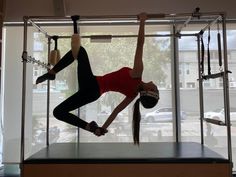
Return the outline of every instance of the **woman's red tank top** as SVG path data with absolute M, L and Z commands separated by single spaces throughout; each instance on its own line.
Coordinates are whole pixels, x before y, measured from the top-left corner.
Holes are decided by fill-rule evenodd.
M 111 73 L 109 73 L 103 76 L 96 76 L 100 89 L 100 93 L 102 94 L 109 91 L 112 91 L 121 93 L 127 96 L 128 97 L 132 97 L 137 95 L 137 88 L 141 82 L 141 78 L 132 78 L 130 74 L 130 71 L 133 69 L 126 67 L 124 67 L 119 70 Z

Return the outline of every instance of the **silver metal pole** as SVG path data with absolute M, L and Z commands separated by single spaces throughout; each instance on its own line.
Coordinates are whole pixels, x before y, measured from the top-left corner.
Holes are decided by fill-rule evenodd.
M 200 60 L 201 60 L 200 39 L 200 35 L 197 36 L 197 40 L 198 56 L 198 70 L 199 86 L 199 96 L 200 112 L 200 123 L 201 139 L 201 144 L 204 144 L 204 136 L 203 125 L 204 111 L 204 107 L 203 90 L 203 82 L 202 77 Z
M 200 32 L 201 33 L 205 32 L 208 28 L 216 23 L 217 23 L 217 21 L 222 17 L 220 16 L 219 16 L 215 19 L 213 19 L 215 20 L 211 22 L 204 27 Z
M 50 143 L 49 140 L 50 142 L 49 137 L 49 125 L 50 121 L 49 123 L 50 113 L 50 82 L 51 81 L 47 80 L 47 108 L 46 123 L 46 146 L 49 146 Z M 49 36 L 48 41 L 48 65 L 50 62 L 50 57 L 51 39 Z M 48 67 L 48 71 L 50 70 Z
M 23 64 L 22 79 L 22 101 L 21 118 L 21 141 L 20 148 L 21 146 L 20 155 L 20 166 L 21 170 L 23 169 L 22 167 L 23 161 L 24 163 L 25 146 L 25 117 L 26 99 L 26 66 L 27 62 L 24 58 L 26 58 L 23 56 L 23 61 L 22 59 Z M 24 28 L 23 37 L 24 35 L 23 44 L 23 55 L 28 56 L 27 55 L 27 23 L 28 19 L 26 18 L 24 18 Z M 22 173 L 21 174 L 22 176 Z
M 29 19 L 28 22 L 30 22 L 32 25 L 33 26 L 46 36 L 48 39 L 50 36 L 50 34 L 49 36 L 45 30 L 44 30 L 33 21 L 34 20 Z
M 118 20 L 137 20 L 137 15 L 101 15 L 83 16 L 84 15 L 80 16 L 80 21 L 97 21 Z M 59 20 L 64 21 L 71 21 L 71 17 L 69 16 L 64 16 L 66 17 L 60 16 L 29 16 L 29 18 L 33 20 L 44 21 L 56 20 L 59 21 Z M 165 14 L 148 14 L 149 18 L 152 19 L 156 19 L 165 18 Z
M 177 31 L 176 29 L 176 33 L 180 33 L 182 29 L 188 25 L 192 18 L 192 16 L 188 17 L 188 19 L 184 22 L 185 23 L 181 25 L 178 29 Z
M 173 123 L 174 123 L 173 127 L 175 131 L 175 134 L 176 142 L 180 142 L 181 138 L 181 133 L 180 114 L 180 98 L 179 79 L 179 66 L 178 47 L 178 38 L 174 37 L 172 38 L 173 48 L 173 59 L 171 63 L 172 67 L 171 72 L 172 70 L 172 98 L 174 99 L 173 102 L 173 115 L 175 118 Z M 175 25 L 173 25 L 173 33 L 177 32 L 176 31 Z
M 106 20 L 110 21 L 115 20 L 137 20 L 137 15 L 101 15 L 85 16 L 81 15 L 80 17 L 80 21 L 92 21 L 97 20 L 95 21 L 103 20 L 107 21 Z M 188 17 L 193 16 L 193 13 L 186 13 L 168 14 L 158 13 L 156 14 L 148 14 L 149 18 L 152 19 L 171 19 L 181 17 Z M 32 19 L 32 20 L 45 21 L 55 20 L 60 21 L 58 20 L 65 21 L 71 21 L 71 17 L 69 16 L 64 16 L 66 17 L 60 16 L 29 16 L 28 18 Z M 213 18 L 222 14 L 222 12 L 203 12 L 198 15 L 202 18 Z
M 80 37 L 82 38 L 86 38 L 101 37 L 101 38 L 104 37 L 105 39 L 110 38 L 134 38 L 139 36 L 137 35 L 84 35 Z M 145 37 L 169 37 L 176 36 L 175 34 L 146 34 Z M 182 37 L 197 36 L 199 34 L 181 34 L 181 38 Z M 72 37 L 70 36 L 58 36 L 58 38 L 63 39 L 68 39 L 66 38 L 70 39 Z
M 222 14 L 222 22 L 223 40 L 223 46 L 224 64 L 224 72 L 223 79 L 224 85 L 223 83 L 224 95 L 224 109 L 226 121 L 227 128 L 228 152 L 228 158 L 232 163 L 232 148 L 231 131 L 231 127 L 230 114 L 230 110 L 229 93 L 229 89 L 228 72 L 228 67 L 227 50 L 227 43 L 226 26 L 226 21 L 225 14 Z

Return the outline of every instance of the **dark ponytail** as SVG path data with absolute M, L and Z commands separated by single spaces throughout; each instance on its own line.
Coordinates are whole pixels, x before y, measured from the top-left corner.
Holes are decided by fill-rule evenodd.
M 133 110 L 133 119 L 132 123 L 133 137 L 134 144 L 140 145 L 139 144 L 139 139 L 140 123 L 141 116 L 140 111 L 140 99 L 137 99 L 134 105 Z

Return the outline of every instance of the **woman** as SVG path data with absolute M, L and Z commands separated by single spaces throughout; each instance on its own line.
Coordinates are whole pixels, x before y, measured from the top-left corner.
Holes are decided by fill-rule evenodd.
M 129 105 L 137 96 L 140 92 L 140 97 L 136 101 L 134 105 L 133 122 L 133 138 L 135 144 L 139 144 L 139 136 L 140 118 L 139 103 L 141 102 L 145 108 L 151 108 L 155 106 L 159 99 L 159 92 L 156 85 L 152 82 L 146 83 L 142 81 L 143 65 L 142 57 L 143 57 L 144 34 L 145 26 L 145 21 L 147 17 L 146 13 L 142 13 L 138 16 L 140 23 L 137 44 L 133 68 L 124 67 L 117 71 L 101 76 L 94 76 L 90 66 L 88 56 L 84 48 L 81 46 L 77 57 L 78 63 L 77 71 L 79 84 L 79 90 L 73 95 L 56 107 L 53 112 L 54 116 L 58 119 L 91 132 L 98 136 L 104 135 L 106 133 L 109 126 L 119 113 Z M 122 102 L 115 108 L 101 128 L 93 121 L 89 123 L 70 113 L 73 110 L 96 100 L 104 93 L 109 91 L 114 91 L 122 93 L 126 96 Z M 74 61 L 71 50 L 48 72 L 37 79 L 36 84 L 40 83 L 46 80 L 54 80 L 56 74 Z

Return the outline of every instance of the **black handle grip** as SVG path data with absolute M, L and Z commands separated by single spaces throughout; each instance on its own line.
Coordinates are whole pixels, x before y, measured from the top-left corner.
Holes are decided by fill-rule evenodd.
M 71 18 L 73 22 L 74 34 L 77 34 L 78 32 L 77 25 L 77 21 L 78 19 L 79 21 L 80 17 L 79 15 L 73 15 L 75 16 L 71 16 Z
M 55 45 L 54 50 L 57 50 L 57 42 L 59 37 L 57 36 L 52 36 L 52 38 L 55 42 Z

